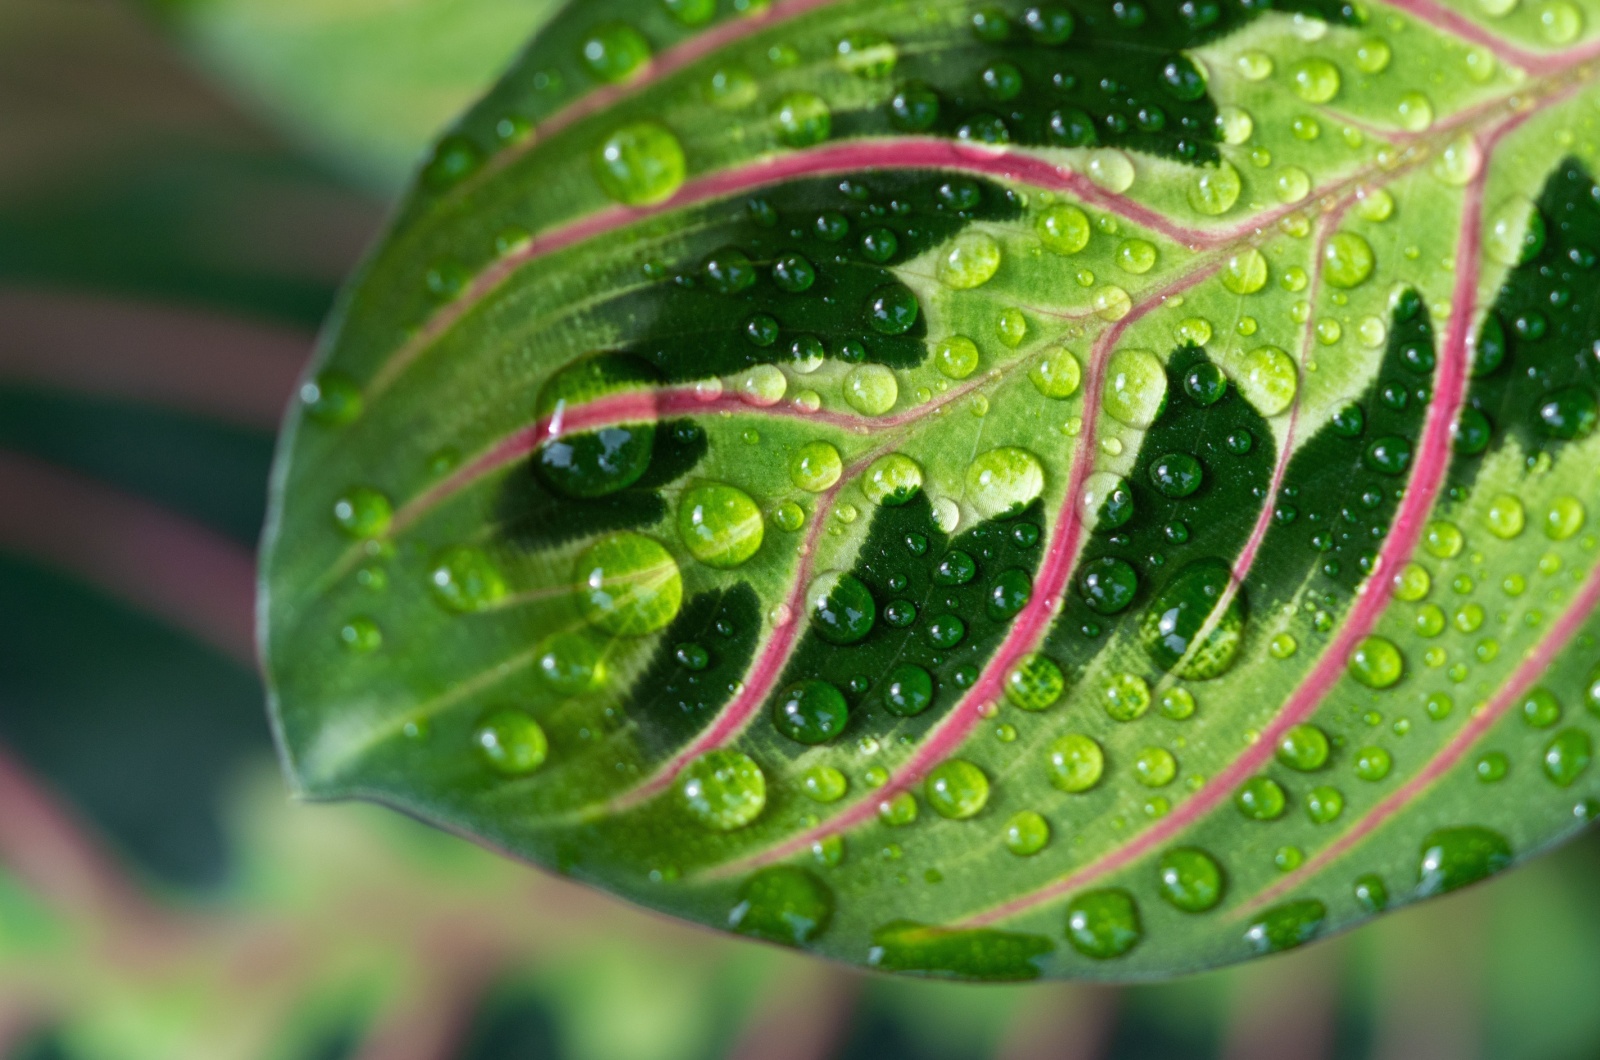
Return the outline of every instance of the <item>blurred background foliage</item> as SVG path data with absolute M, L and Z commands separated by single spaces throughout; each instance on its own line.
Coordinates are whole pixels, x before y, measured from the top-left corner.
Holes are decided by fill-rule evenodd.
M 1081 985 L 978 987 L 872 979 L 653 918 L 372 807 L 291 805 L 278 778 L 249 647 L 250 554 L 261 520 L 274 423 L 321 318 L 431 133 L 491 80 L 555 0 L 32 0 L 0 0 L 0 1057 L 19 1060 L 693 1060 L 697 1058 L 1320 1060 L 1576 1060 L 1600 1054 L 1600 905 L 1593 898 L 1600 844 L 1586 838 L 1514 875 L 1288 956 L 1173 983 L 1118 989 Z

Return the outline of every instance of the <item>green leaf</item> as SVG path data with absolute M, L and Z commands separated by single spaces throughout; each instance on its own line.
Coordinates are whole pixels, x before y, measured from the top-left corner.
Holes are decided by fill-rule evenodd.
M 1163 976 L 1299 945 L 1415 899 L 1469 884 L 1572 834 L 1595 812 L 1597 538 L 1587 523 L 1596 453 L 1598 11 L 1564 0 L 1498 14 L 1411 0 L 1351 9 L 1191 3 L 1031 5 L 790 0 L 739 14 L 721 4 L 614 2 L 572 6 L 538 34 L 521 64 L 439 144 L 388 237 L 348 293 L 284 440 L 265 558 L 264 650 L 288 771 L 307 796 L 374 798 L 674 915 L 884 970 L 978 979 Z

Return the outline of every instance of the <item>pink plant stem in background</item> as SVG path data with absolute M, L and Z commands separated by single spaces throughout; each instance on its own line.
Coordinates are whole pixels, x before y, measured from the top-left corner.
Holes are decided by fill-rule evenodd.
M 0 550 L 35 560 L 81 580 L 135 608 L 155 615 L 251 668 L 255 666 L 254 632 L 255 563 L 250 552 L 212 531 L 143 500 L 24 456 L 0 452 Z
M 146 403 L 263 430 L 276 430 L 313 344 L 311 336 L 286 329 L 246 322 L 206 312 L 144 302 L 37 289 L 0 288 L 0 382 L 23 383 L 135 403 Z

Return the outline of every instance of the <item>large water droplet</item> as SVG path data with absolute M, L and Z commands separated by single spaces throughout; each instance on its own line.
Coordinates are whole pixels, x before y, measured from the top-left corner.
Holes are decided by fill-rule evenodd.
M 892 409 L 898 398 L 898 381 L 893 369 L 877 364 L 863 364 L 854 368 L 844 380 L 844 393 L 846 401 L 857 411 L 868 416 L 882 415 Z
M 505 708 L 491 712 L 480 721 L 473 735 L 474 744 L 483 760 L 496 771 L 506 776 L 522 776 L 532 773 L 545 762 L 548 752 L 547 737 L 541 726 L 525 712 L 514 708 Z
M 688 487 L 680 497 L 677 522 L 680 536 L 689 552 L 700 562 L 717 569 L 730 569 L 746 562 L 760 549 L 764 536 L 764 522 L 759 506 L 748 494 L 730 485 L 701 482 Z
M 684 806 L 692 817 L 707 828 L 719 831 L 731 831 L 747 825 L 761 813 L 766 803 L 766 783 L 764 774 L 756 762 L 743 753 L 728 749 L 719 749 L 704 754 L 685 767 L 678 780 L 678 790 Z
M 1225 882 L 1221 866 L 1209 853 L 1197 848 L 1187 847 L 1170 850 L 1163 854 L 1157 866 L 1161 896 L 1177 909 L 1190 913 L 1200 913 L 1214 908 L 1223 898 Z
M 809 745 L 821 744 L 838 735 L 848 723 L 848 706 L 843 694 L 836 686 L 819 679 L 808 679 L 790 686 L 779 693 L 773 706 L 773 722 L 780 733 L 797 742 Z
M 664 628 L 675 618 L 682 604 L 683 588 L 681 573 L 673 557 L 658 540 L 639 533 L 624 530 L 601 539 L 584 552 L 576 565 L 580 608 L 589 622 L 618 636 L 640 636 Z
M 649 42 L 633 26 L 620 22 L 611 22 L 596 27 L 582 40 L 579 51 L 580 58 L 585 68 L 593 77 L 604 82 L 615 83 L 627 80 L 642 70 L 652 57 Z
M 671 197 L 682 185 L 687 173 L 686 161 L 681 144 L 674 134 L 658 122 L 644 121 L 625 126 L 612 133 L 597 150 L 594 157 L 594 171 L 602 189 L 612 199 L 629 206 L 644 206 L 661 202 Z
M 1293 402 L 1298 388 L 1298 370 L 1292 358 L 1280 348 L 1271 345 L 1258 348 L 1245 355 L 1241 374 L 1235 381 L 1241 392 L 1264 416 L 1276 416 L 1286 411 Z
M 999 243 L 988 233 L 970 230 L 960 235 L 939 257 L 937 267 L 938 278 L 946 285 L 957 290 L 975 289 L 989 282 L 999 270 L 1003 256 Z
M 1419 860 L 1417 897 L 1428 897 L 1453 891 L 1487 877 L 1509 866 L 1513 856 L 1509 841 L 1497 832 L 1477 825 L 1436 830 L 1423 841 Z
M 1136 903 L 1129 893 L 1120 889 L 1106 889 L 1080 894 L 1069 902 L 1067 908 L 1067 937 L 1074 949 L 1086 956 L 1099 961 L 1120 957 L 1132 950 L 1142 939 L 1143 931 Z
M 1248 611 L 1242 586 L 1219 615 L 1213 616 L 1232 582 L 1232 570 L 1223 560 L 1203 559 L 1185 566 L 1155 597 L 1141 624 L 1141 641 L 1153 660 L 1168 671 L 1191 680 L 1208 680 L 1224 674 L 1235 662 L 1242 644 Z M 1209 620 L 1211 627 L 1202 640 L 1198 638 Z
M 839 645 L 852 644 L 864 639 L 873 629 L 877 615 L 876 605 L 871 592 L 855 575 L 840 571 L 827 571 L 815 578 L 808 589 L 808 606 L 817 632 L 828 642 Z
M 1123 349 L 1116 352 L 1109 361 L 1103 398 L 1104 410 L 1117 421 L 1138 428 L 1146 428 L 1153 424 L 1165 403 L 1167 382 L 1164 367 L 1154 353 L 1143 349 Z
M 506 583 L 498 568 L 482 550 L 469 546 L 458 546 L 444 551 L 436 559 L 430 577 L 430 584 L 436 598 L 451 610 L 467 613 L 485 610 L 496 605 L 505 598 L 507 591 Z
M 949 759 L 934 768 L 927 777 L 924 786 L 924 794 L 930 806 L 943 817 L 954 819 L 964 819 L 972 817 L 982 810 L 989 797 L 990 785 L 988 778 L 978 766 L 961 759 Z
M 802 946 L 812 941 L 826 929 L 832 916 L 834 899 L 828 887 L 809 871 L 791 866 L 772 866 L 755 873 L 741 888 L 738 902 L 729 913 L 728 926 L 735 932 L 783 945 Z
M 1257 954 L 1274 953 L 1294 948 L 1311 941 L 1319 934 L 1327 916 L 1327 909 L 1321 901 L 1309 899 L 1288 903 L 1268 910 L 1246 928 L 1244 937 L 1246 944 Z
M 792 456 L 789 466 L 791 480 L 798 487 L 809 492 L 818 493 L 827 490 L 837 483 L 842 474 L 843 468 L 842 460 L 837 449 L 829 443 L 818 441 L 801 446 Z
M 1105 761 L 1102 747 L 1090 736 L 1075 733 L 1058 737 L 1047 749 L 1047 770 L 1050 783 L 1059 790 L 1071 793 L 1079 793 L 1089 790 L 1098 784 L 1103 774 Z
M 591 636 L 581 632 L 558 631 L 545 638 L 539 645 L 536 663 L 540 676 L 551 689 L 563 695 L 579 695 L 596 690 L 605 684 L 607 671 L 602 646 Z
M 968 466 L 966 477 L 967 499 L 985 518 L 1002 519 L 1017 515 L 1042 494 L 1044 486 L 1044 471 L 1039 459 L 1027 450 L 1014 447 L 1000 447 L 981 454 Z

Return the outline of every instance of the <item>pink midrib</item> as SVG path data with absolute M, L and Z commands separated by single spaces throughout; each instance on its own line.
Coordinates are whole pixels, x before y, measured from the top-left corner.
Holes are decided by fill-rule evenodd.
M 1185 830 L 1227 799 L 1239 784 L 1271 760 L 1279 739 L 1287 730 L 1311 717 L 1343 674 L 1348 657 L 1358 643 L 1368 635 L 1391 598 L 1394 584 L 1390 575 L 1410 558 L 1442 485 L 1450 454 L 1450 434 L 1465 396 L 1468 337 L 1476 306 L 1481 260 L 1481 223 L 1483 188 L 1489 168 L 1488 148 L 1522 120 L 1510 120 L 1491 135 L 1480 170 L 1466 190 L 1459 243 L 1461 264 L 1452 298 L 1453 312 L 1417 462 L 1400 511 L 1381 552 L 1379 562 L 1338 635 L 1280 713 L 1247 752 L 1166 818 L 1110 855 L 1039 890 L 973 916 L 968 922 L 981 925 L 1005 920 L 1082 887 L 1141 858 Z

